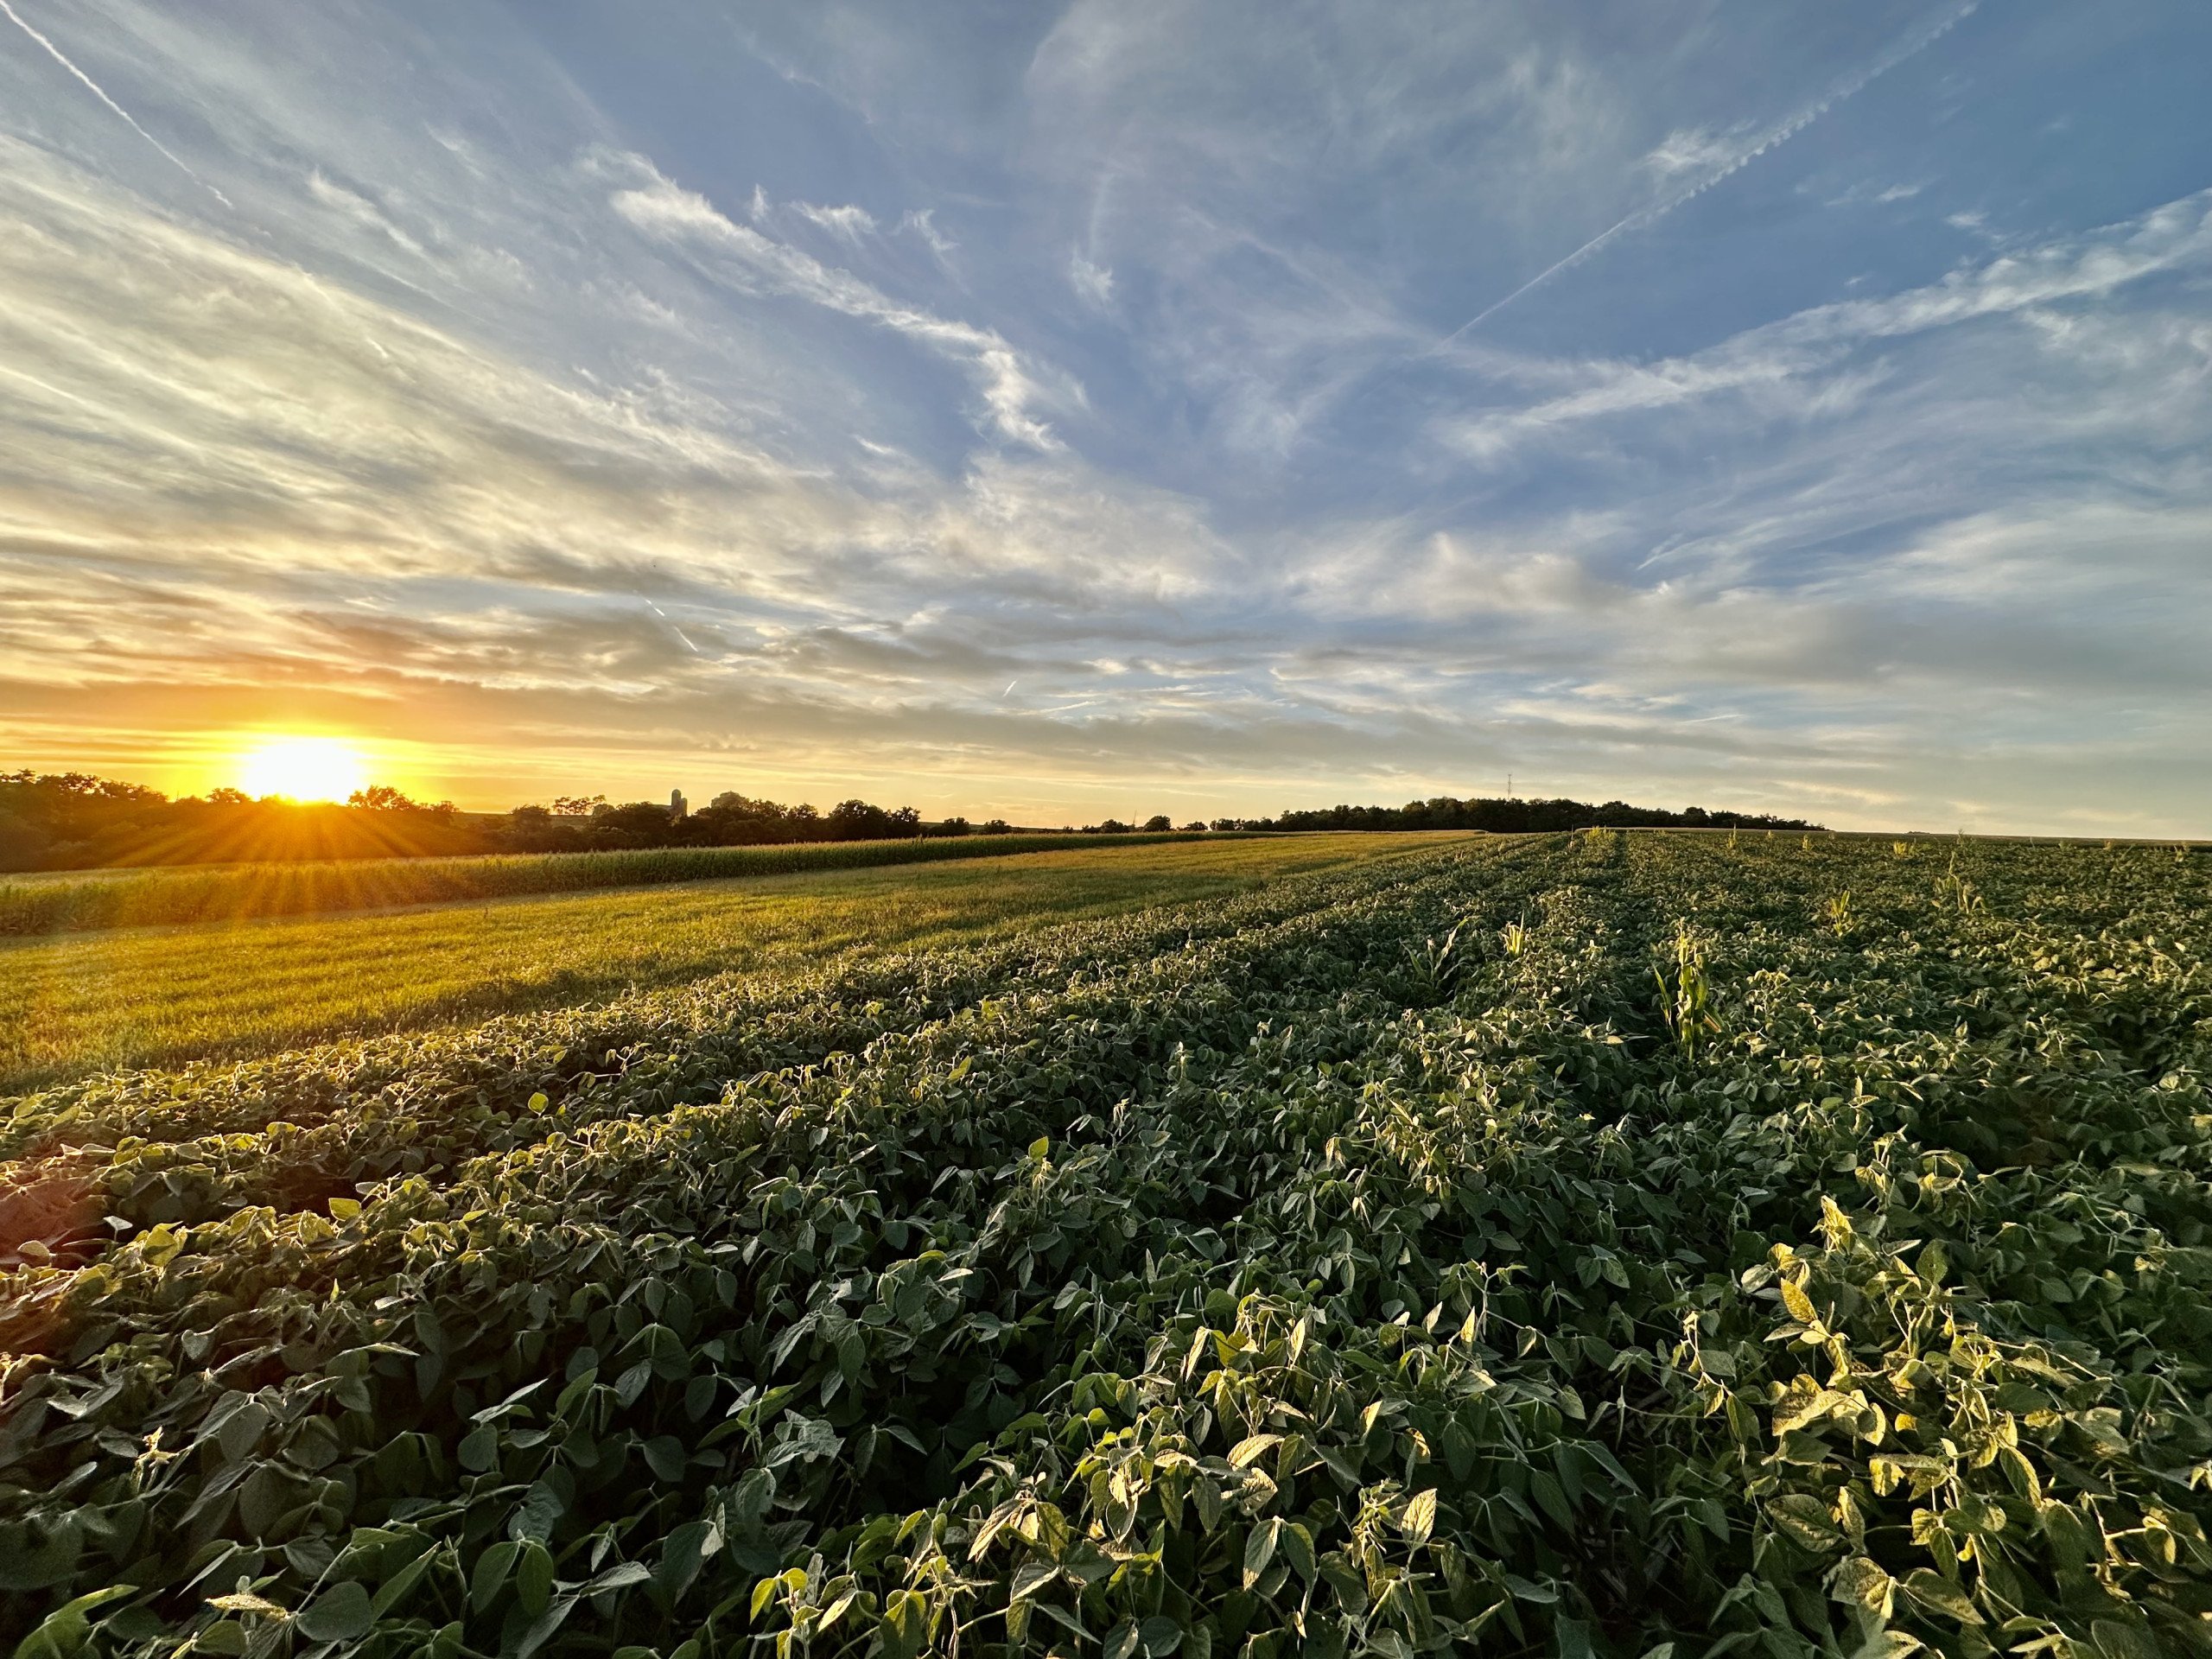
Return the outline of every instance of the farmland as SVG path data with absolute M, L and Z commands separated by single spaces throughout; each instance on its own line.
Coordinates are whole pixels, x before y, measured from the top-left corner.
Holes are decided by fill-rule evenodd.
M 0 1202 L 16 1265 L 0 1285 L 0 1614 L 27 1656 L 712 1655 L 1531 1653 L 1574 1659 L 1978 1659 L 1995 1652 L 2120 1659 L 2212 1652 L 2212 982 L 2206 860 L 2167 849 L 1604 833 L 1440 842 L 1121 893 L 1091 914 L 1046 906 L 765 941 L 747 971 L 702 976 L 712 939 L 653 983 L 564 982 L 557 1001 L 423 1032 L 279 1051 L 265 1033 L 236 1064 L 85 1076 L 13 1100 Z M 584 957 L 633 931 L 576 913 L 542 923 Z
M 1069 834 L 1009 834 L 998 836 L 732 847 L 661 848 L 612 852 L 369 859 L 0 875 L 0 938 L 114 928 L 296 916 L 816 871 L 914 864 L 1097 845 L 1095 837 Z M 1140 835 L 1121 838 L 1121 845 L 1143 844 L 1181 837 Z
M 477 861 L 455 863 L 570 866 L 607 857 L 644 865 L 649 885 L 630 891 L 412 907 L 399 914 L 286 918 L 245 925 L 105 931 L 0 944 L 0 1086 L 20 1088 L 97 1068 L 259 1054 L 333 1037 L 404 1030 L 748 971 L 775 971 L 863 946 L 910 945 L 1233 893 L 1283 874 L 1399 854 L 1440 837 L 1338 836 L 1148 843 L 1139 838 L 1023 854 L 1018 838 Z M 1001 856 L 891 868 L 802 865 L 794 872 L 666 885 L 653 880 L 671 861 L 716 868 L 731 854 L 822 854 L 997 845 Z

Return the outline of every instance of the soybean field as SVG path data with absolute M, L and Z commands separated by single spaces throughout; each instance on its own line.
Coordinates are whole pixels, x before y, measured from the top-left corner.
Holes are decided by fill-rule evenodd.
M 1437 842 L 1091 916 L 821 953 L 450 1024 L 159 1069 L 102 1070 L 6 1099 L 0 1190 L 0 1626 L 21 1659 L 808 1656 L 1538 1655 L 1563 1659 L 2140 1659 L 2212 1653 L 2212 887 L 2202 855 L 2157 848 L 1601 832 Z
M 1388 857 L 1449 837 L 1435 834 L 1090 839 L 1083 848 L 1023 851 L 1017 836 L 707 851 L 832 854 L 943 846 L 998 849 L 952 861 L 738 874 L 593 893 L 525 893 L 416 906 L 380 913 L 214 919 L 178 926 L 88 931 L 61 937 L 0 939 L 0 1090 L 19 1091 L 92 1071 L 264 1055 L 320 1040 L 467 1022 L 518 1010 L 564 1007 L 641 988 L 697 984 L 711 976 L 788 972 L 798 963 L 893 944 L 913 947 L 1235 893 L 1300 870 Z M 539 863 L 621 855 L 552 855 Z

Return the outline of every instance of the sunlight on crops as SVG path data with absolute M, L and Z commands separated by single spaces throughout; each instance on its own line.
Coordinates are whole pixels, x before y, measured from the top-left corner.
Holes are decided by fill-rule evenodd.
M 1968 842 L 1916 860 L 1875 842 L 1630 835 L 1469 839 L 1274 874 L 1176 903 L 842 952 L 460 1027 L 194 1069 L 95 1077 L 14 1102 L 0 1165 L 0 1564 L 31 1655 L 83 1652 L 86 1609 L 102 1610 L 101 1654 L 537 1656 L 1262 1656 L 1493 1652 L 1519 1659 L 2146 1659 L 2202 1652 L 2212 1438 L 2212 895 L 2199 854 Z M 980 871 L 866 872 L 876 897 Z
M 136 914 L 172 898 L 186 906 L 282 903 L 297 896 L 340 903 L 477 885 L 483 901 L 392 914 L 78 935 L 0 945 L 0 1088 L 21 1087 L 98 1067 L 263 1053 L 322 1038 L 402 1029 L 549 1006 L 837 954 L 1230 893 L 1292 871 L 1398 855 L 1449 836 L 1340 835 L 1067 847 L 1056 837 L 918 842 L 311 866 L 257 865 L 212 873 L 167 872 L 70 884 Z M 648 878 L 691 871 L 770 871 L 750 879 L 584 895 L 529 896 L 531 883 L 619 874 Z M 904 857 L 920 851 L 963 855 L 936 864 L 842 871 L 808 868 L 877 853 Z M 1039 842 L 1062 850 L 978 858 L 964 855 Z M 499 897 L 509 881 L 524 896 Z

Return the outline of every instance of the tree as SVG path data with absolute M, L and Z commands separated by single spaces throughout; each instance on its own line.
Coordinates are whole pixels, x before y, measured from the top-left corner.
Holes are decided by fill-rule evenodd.
M 397 788 L 387 785 L 375 784 L 353 792 L 348 798 L 347 804 L 357 809 L 382 811 L 410 811 L 423 810 Z M 453 810 L 450 803 L 445 803 L 448 811 Z
M 860 799 L 849 799 L 836 805 L 822 821 L 829 839 L 841 841 L 909 838 L 920 833 L 919 811 L 910 806 L 888 811 Z
M 1170 831 L 1173 827 L 1171 818 L 1166 814 L 1157 814 L 1147 819 L 1142 827 L 1144 832 L 1154 833 Z

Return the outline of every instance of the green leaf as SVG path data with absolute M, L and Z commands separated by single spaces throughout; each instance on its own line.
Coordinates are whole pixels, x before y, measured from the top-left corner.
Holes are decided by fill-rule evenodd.
M 1537 1470 L 1532 1471 L 1529 1478 L 1530 1491 L 1548 1516 L 1563 1529 L 1571 1532 L 1576 1529 L 1573 1513 L 1556 1478 L 1548 1471 Z
M 919 1592 L 904 1589 L 890 1595 L 879 1626 L 879 1637 L 886 1659 L 913 1659 L 920 1651 L 928 1633 L 927 1601 Z
M 575 1597 L 564 1595 L 552 1600 L 543 1614 L 535 1619 L 522 1633 L 507 1659 L 527 1659 L 556 1633 L 576 1604 Z
M 1249 1468 L 1269 1449 L 1281 1443 L 1283 1436 L 1274 1433 L 1259 1433 L 1244 1438 L 1230 1452 L 1229 1460 L 1232 1467 Z
M 1183 1629 L 1173 1620 L 1161 1616 L 1154 1616 L 1144 1619 L 1140 1626 L 1140 1637 L 1146 1654 L 1152 1659 L 1163 1659 L 1178 1649 L 1184 1639 Z
M 1948 1272 L 1948 1255 L 1940 1241 L 1930 1241 L 1921 1252 L 1915 1267 L 1917 1274 L 1931 1285 L 1941 1283 Z
M 1863 1607 L 1884 1617 L 1890 1615 L 1897 1583 L 1889 1573 L 1867 1557 L 1853 1557 L 1838 1565 L 1829 1577 L 1830 1592 L 1838 1601 Z
M 48 1615 L 16 1645 L 13 1659 L 75 1659 L 89 1638 L 93 1621 L 90 1615 L 104 1605 L 137 1593 L 136 1586 L 122 1585 L 95 1591 L 76 1598 Z
M 681 1597 L 696 1579 L 704 1561 L 722 1548 L 721 1528 L 713 1522 L 696 1521 L 681 1524 L 671 1531 L 663 1544 L 660 1563 L 654 1575 L 671 1601 Z
M 1414 1546 L 1426 1544 L 1433 1534 L 1436 1519 L 1438 1496 L 1435 1489 L 1430 1488 L 1417 1493 L 1407 1503 L 1401 1525 L 1405 1535 Z M 1542 1480 L 1549 1478 L 1540 1474 L 1536 1478 Z
M 1963 1624 L 1979 1626 L 1985 1622 L 1962 1586 L 1929 1568 L 1913 1570 L 1902 1582 L 1905 1592 L 1916 1601 L 1932 1611 L 1941 1612 Z
M 372 1605 L 372 1617 L 380 1619 L 402 1601 L 426 1573 L 436 1558 L 432 1553 L 426 1552 L 410 1562 L 390 1578 L 375 1592 Z
M 593 1578 L 575 1589 L 574 1594 L 583 1599 L 607 1593 L 651 1581 L 653 1573 L 642 1562 L 625 1561 L 602 1570 Z
M 1255 1523 L 1248 1535 L 1243 1566 L 1243 1586 L 1249 1590 L 1259 1580 L 1274 1558 L 1283 1524 L 1280 1517 L 1272 1517 Z
M 2158 1643 L 2133 1626 L 2115 1620 L 2096 1619 L 2091 1624 L 2092 1641 L 2103 1659 L 2160 1659 L 2161 1649 Z
M 2089 1532 L 2079 1510 L 2064 1502 L 2050 1502 L 2043 1506 L 2038 1515 L 2041 1529 L 2050 1548 L 2055 1566 L 2063 1572 L 2086 1572 L 2095 1558 Z
M 1871 1630 L 1855 1650 L 1850 1655 L 1850 1659 L 1904 1659 L 1923 1648 L 1923 1644 L 1918 1638 L 1903 1630 L 1883 1628 L 1878 1625 Z
M 689 1456 L 683 1443 L 673 1436 L 660 1436 L 646 1441 L 641 1449 L 645 1461 L 656 1477 L 664 1482 L 672 1484 L 683 1480 Z
M 499 1431 L 496 1423 L 486 1422 L 474 1428 L 460 1443 L 457 1454 L 461 1467 L 471 1473 L 483 1473 L 492 1469 L 498 1460 Z
M 370 1595 L 365 1586 L 358 1581 L 346 1581 L 329 1587 L 299 1613 L 295 1622 L 300 1632 L 315 1643 L 353 1642 L 366 1635 L 374 1622 Z
M 1783 1496 L 1768 1505 L 1769 1514 L 1778 1531 L 1802 1548 L 1815 1554 L 1829 1554 L 1845 1548 L 1847 1541 L 1830 1514 L 1827 1505 L 1809 1495 L 1800 1493 Z
M 545 1545 L 532 1538 L 522 1544 L 515 1575 L 518 1602 L 525 1614 L 535 1618 L 543 1613 L 548 1606 L 554 1579 L 555 1562 Z
M 568 1507 L 559 1491 L 544 1480 L 535 1482 L 524 1497 L 509 1524 L 509 1535 L 518 1541 L 533 1539 L 543 1542 L 550 1538 L 553 1529 Z
M 504 1541 L 490 1547 L 479 1556 L 470 1575 L 470 1599 L 473 1609 L 480 1613 L 489 1610 L 505 1587 L 521 1546 L 512 1541 Z

